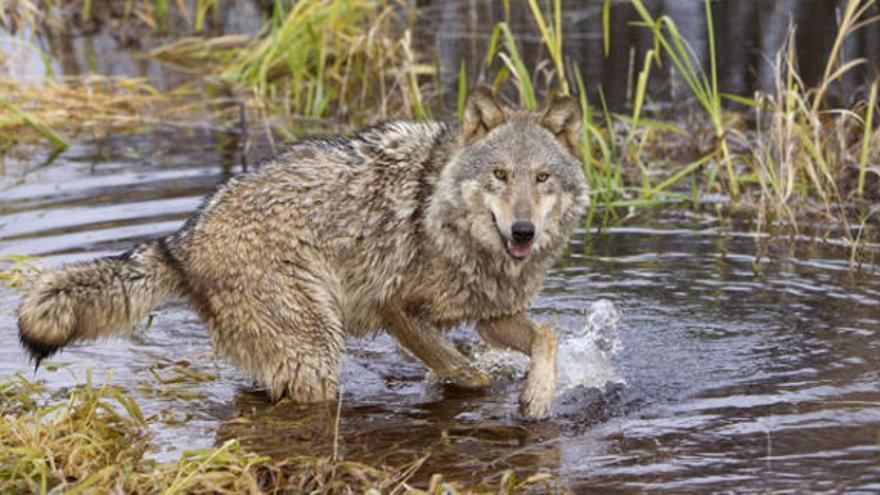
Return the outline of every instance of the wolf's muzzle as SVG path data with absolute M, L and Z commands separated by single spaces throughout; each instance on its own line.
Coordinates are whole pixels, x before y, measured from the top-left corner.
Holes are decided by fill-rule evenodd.
M 518 220 L 513 223 L 511 227 L 511 234 L 514 241 L 519 244 L 524 244 L 529 242 L 535 237 L 535 227 L 533 223 L 529 221 Z

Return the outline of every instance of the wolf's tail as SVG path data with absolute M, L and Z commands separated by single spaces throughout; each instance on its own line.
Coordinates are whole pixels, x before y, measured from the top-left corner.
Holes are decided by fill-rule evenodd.
M 131 329 L 157 305 L 180 291 L 182 276 L 173 262 L 163 241 L 154 241 L 139 246 L 124 254 L 71 265 L 44 275 L 24 299 L 18 311 L 19 336 L 22 343 L 39 366 L 40 361 L 72 342 L 91 339 Z

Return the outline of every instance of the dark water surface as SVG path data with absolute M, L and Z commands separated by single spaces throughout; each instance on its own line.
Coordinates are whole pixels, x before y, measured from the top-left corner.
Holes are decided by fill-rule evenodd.
M 501 378 L 486 395 L 460 395 L 425 382 L 425 369 L 401 352 L 386 335 L 352 342 L 342 371 L 343 398 L 338 449 L 343 456 L 358 460 L 401 462 L 426 451 L 432 453 L 415 482 L 439 471 L 467 480 L 512 467 L 524 473 L 547 469 L 577 492 L 657 490 L 703 492 L 711 489 L 880 492 L 880 281 L 875 266 L 855 275 L 825 247 L 799 243 L 796 257 L 782 261 L 758 260 L 759 276 L 754 273 L 756 242 L 751 234 L 715 221 L 664 217 L 602 232 L 579 232 L 572 241 L 570 253 L 552 272 L 532 313 L 562 329 L 582 326 L 584 309 L 597 298 L 611 299 L 620 311 L 622 348 L 613 359 L 626 384 L 572 392 L 561 399 L 552 420 L 526 424 L 515 413 L 520 381 Z M 114 253 L 178 227 L 215 183 L 240 170 L 238 156 L 226 150 L 226 136 L 197 131 L 126 136 L 74 147 L 59 163 L 28 175 L 25 183 L 0 193 L 0 254 L 32 254 L 47 266 Z M 152 326 L 131 338 L 77 346 L 54 357 L 68 367 L 39 373 L 54 388 L 81 381 L 87 368 L 100 377 L 112 367 L 112 382 L 133 391 L 146 412 L 166 419 L 154 427 L 164 460 L 176 457 L 184 449 L 216 445 L 235 435 L 250 449 L 271 454 L 331 453 L 334 440 L 335 406 L 300 407 L 288 403 L 270 404 L 245 376 L 213 358 L 206 329 L 179 301 L 158 308 Z M 5 287 L 0 292 L 0 376 L 31 369 L 18 345 L 13 312 L 21 294 Z M 173 363 L 183 361 L 197 371 L 219 376 L 215 381 L 162 384 L 149 371 L 173 378 Z M 474 342 L 471 330 L 463 329 L 452 334 L 459 342 Z

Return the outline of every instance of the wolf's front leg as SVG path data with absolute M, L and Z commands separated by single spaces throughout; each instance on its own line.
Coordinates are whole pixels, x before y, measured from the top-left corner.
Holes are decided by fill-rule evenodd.
M 535 322 L 526 313 L 522 312 L 511 316 L 481 321 L 477 325 L 477 331 L 487 344 L 497 347 L 516 350 L 530 356 L 530 364 L 525 388 L 520 397 L 520 402 L 523 412 L 528 418 L 543 418 L 549 413 L 556 390 L 556 359 L 557 345 L 555 337 L 551 330 Z
M 488 387 L 491 383 L 491 378 L 486 374 L 474 368 L 466 357 L 459 352 L 438 330 L 428 323 L 415 316 L 409 314 L 395 305 L 390 305 L 382 309 L 382 314 L 387 330 L 404 348 L 436 373 L 441 380 L 466 389 L 478 389 Z

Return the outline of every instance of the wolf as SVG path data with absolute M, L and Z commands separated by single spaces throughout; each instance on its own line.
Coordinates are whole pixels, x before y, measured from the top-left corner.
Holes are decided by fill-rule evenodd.
M 529 419 L 548 415 L 556 388 L 556 342 L 552 331 L 532 320 L 527 312 L 553 262 L 561 255 L 590 198 L 578 155 L 582 111 L 574 97 L 555 97 L 539 112 L 520 111 L 498 101 L 490 90 L 481 86 L 469 96 L 461 125 L 432 121 L 386 121 L 346 137 L 310 138 L 295 143 L 255 171 L 236 176 L 219 187 L 178 231 L 115 256 L 70 265 L 44 275 L 22 301 L 18 311 L 19 340 L 37 363 L 69 344 L 130 330 L 163 300 L 181 295 L 208 326 L 216 352 L 261 382 L 274 400 L 286 395 L 296 402 L 308 403 L 335 399 L 341 358 L 347 336 L 362 336 L 384 330 L 446 383 L 468 389 L 486 388 L 491 381 L 445 338 L 442 331 L 471 322 L 486 344 L 519 351 L 531 357 L 526 382 L 520 397 L 521 412 Z

